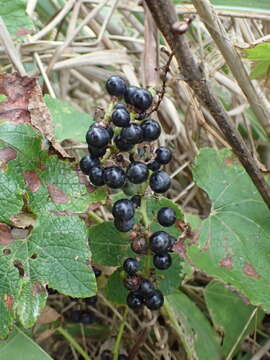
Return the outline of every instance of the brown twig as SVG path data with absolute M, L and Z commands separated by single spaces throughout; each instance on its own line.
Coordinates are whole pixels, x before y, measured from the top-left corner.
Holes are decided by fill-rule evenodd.
M 260 193 L 269 209 L 270 209 L 270 189 L 265 181 L 241 136 L 232 123 L 219 100 L 214 95 L 208 82 L 205 77 L 202 65 L 197 62 L 197 60 L 191 51 L 184 35 L 175 34 L 172 30 L 173 25 L 177 22 L 178 18 L 174 6 L 170 0 L 145 0 L 158 27 L 173 51 L 182 73 L 184 79 L 193 90 L 198 99 L 209 111 L 217 123 L 227 141 L 230 145 L 251 178 L 254 184 Z
M 142 345 L 145 341 L 149 331 L 146 327 L 139 336 L 138 339 L 135 344 L 130 351 L 129 355 L 128 356 L 128 360 L 133 360 L 137 354 L 140 349 Z

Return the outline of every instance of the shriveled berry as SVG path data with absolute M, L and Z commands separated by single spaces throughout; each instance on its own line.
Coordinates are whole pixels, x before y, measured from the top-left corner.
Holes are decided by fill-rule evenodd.
M 143 305 L 143 297 L 136 291 L 134 292 L 130 292 L 127 297 L 127 305 L 132 309 L 136 310 L 142 307 Z
M 86 143 L 87 141 L 88 145 L 93 146 L 99 148 L 103 148 L 109 143 L 111 136 L 110 138 L 110 134 L 107 128 L 100 126 L 96 126 L 98 127 L 94 127 L 87 131 L 86 136 Z
M 152 251 L 156 254 L 163 254 L 167 252 L 170 246 L 169 234 L 167 232 L 161 231 L 157 231 L 150 236 L 150 247 Z
M 104 179 L 104 169 L 100 166 L 95 166 L 97 167 L 92 167 L 89 172 L 89 178 L 92 184 L 96 186 L 101 186 L 105 184 Z
M 124 109 L 127 110 L 127 106 L 125 104 L 119 103 L 115 105 L 114 108 L 116 110 L 120 109 Z
M 137 259 L 133 258 L 128 258 L 124 261 L 123 266 L 124 271 L 130 275 L 134 275 L 139 269 L 140 264 Z
M 133 276 L 128 276 L 123 280 L 125 288 L 129 290 L 130 291 L 135 291 L 139 289 L 141 281 L 141 277 L 137 275 L 131 275 Z
M 119 97 L 123 96 L 126 91 L 127 87 L 125 79 L 120 76 L 116 75 L 112 75 L 106 82 L 106 88 L 109 94 L 113 96 Z
M 132 201 L 131 201 L 127 199 L 120 199 L 115 202 L 112 209 L 112 213 L 114 217 L 119 219 L 122 220 L 127 220 L 131 219 L 134 215 L 134 207 Z
M 142 112 L 146 111 L 151 105 L 153 100 L 151 93 L 146 89 L 142 88 L 138 88 L 137 91 L 132 94 L 131 99 L 132 105 L 133 105 L 139 110 Z
M 155 160 L 161 164 L 165 164 L 169 163 L 172 158 L 172 152 L 169 148 L 161 146 L 156 151 L 156 158 Z
M 152 171 L 157 171 L 159 170 L 161 166 L 160 163 L 159 163 L 155 160 L 147 164 L 148 169 Z
M 104 180 L 105 184 L 112 188 L 120 188 L 124 185 L 126 177 L 126 175 L 124 171 L 121 167 L 116 166 L 112 166 L 104 169 Z
M 139 88 L 135 86 L 131 86 L 127 88 L 125 92 L 124 96 L 126 103 L 131 104 L 129 105 L 134 105 L 132 101 L 133 97 L 135 94 L 139 89 Z
M 121 232 L 126 232 L 131 231 L 134 225 L 134 219 L 132 218 L 128 220 L 115 219 L 114 222 L 114 224 L 117 230 Z
M 123 139 L 122 138 L 120 135 L 117 135 L 114 139 L 115 144 L 119 150 L 124 151 L 130 151 L 133 147 L 133 145 L 129 143 L 128 143 Z
M 144 141 L 153 141 L 158 139 L 161 133 L 161 128 L 158 122 L 154 120 L 150 119 L 149 120 L 145 120 L 141 125 L 141 127 L 143 131 L 143 135 Z
M 122 139 L 124 141 L 130 144 L 137 144 L 143 141 L 143 131 L 139 124 L 134 123 L 130 123 L 129 125 L 121 130 L 120 136 Z
M 169 188 L 171 184 L 171 180 L 168 174 L 164 171 L 163 171 L 160 170 L 153 173 L 150 178 L 150 186 L 153 191 L 157 193 L 162 193 L 166 192 Z
M 176 219 L 176 214 L 174 210 L 172 208 L 168 207 L 162 207 L 158 212 L 157 217 L 158 221 L 162 226 L 167 227 L 171 226 L 175 223 Z
M 165 254 L 159 255 L 154 255 L 153 259 L 153 263 L 156 268 L 161 270 L 165 270 L 169 268 L 171 266 L 172 262 L 172 260 L 170 254 L 166 253 Z
M 152 294 L 150 296 L 145 299 L 145 303 L 147 307 L 151 310 L 157 310 L 161 308 L 164 302 L 164 298 L 162 293 L 158 290 L 154 290 Z
M 140 184 L 146 181 L 148 177 L 148 174 L 149 172 L 146 164 L 142 162 L 134 162 L 130 164 L 127 170 L 127 177 L 129 181 L 135 184 Z
M 115 126 L 120 127 L 126 127 L 129 125 L 130 121 L 130 114 L 124 109 L 117 109 L 115 110 L 114 110 L 111 117 L 113 122 Z
M 107 148 L 108 147 L 99 148 L 92 146 L 88 145 L 88 150 L 90 154 L 97 157 L 101 157 L 105 155 Z
M 139 290 L 140 294 L 144 297 L 147 297 L 151 295 L 155 289 L 153 283 L 146 279 L 142 279 L 140 285 Z
M 80 161 L 79 165 L 81 170 L 84 174 L 89 175 L 90 170 L 92 167 L 99 166 L 100 162 L 98 158 L 92 155 L 85 155 Z
M 135 195 L 129 200 L 131 200 L 135 208 L 137 208 L 141 206 L 141 196 L 139 195 Z
M 132 251 L 136 253 L 137 254 L 146 254 L 146 253 L 148 249 L 148 245 L 146 239 L 142 237 L 137 237 L 133 239 L 131 243 L 131 247 Z

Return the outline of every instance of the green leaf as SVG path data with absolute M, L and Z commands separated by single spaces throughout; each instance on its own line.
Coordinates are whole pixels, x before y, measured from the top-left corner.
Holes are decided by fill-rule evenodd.
M 244 49 L 244 50 L 246 54 L 246 58 L 250 60 L 263 61 L 270 61 L 270 43 L 269 43 L 264 42 L 259 44 L 254 47 L 248 49 Z
M 169 317 L 172 326 L 173 326 L 183 342 L 186 351 L 189 359 L 208 360 L 218 360 L 222 359 L 220 346 L 219 346 L 217 337 L 210 324 L 206 318 L 195 304 L 185 295 L 179 291 L 166 297 L 165 304 L 165 311 Z
M 40 347 L 29 337 L 20 330 L 17 327 L 6 341 L 0 343 L 0 356 L 1 360 L 10 360 L 14 359 L 23 360 L 52 360 L 52 358 Z
M 155 269 L 156 286 L 161 290 L 164 295 L 168 295 L 175 292 L 175 291 L 180 285 L 182 278 L 182 261 L 179 256 L 180 255 L 173 253 L 175 254 L 171 254 L 172 258 L 172 265 L 166 270 L 161 270 Z
M 93 254 L 93 262 L 101 265 L 108 266 L 119 266 L 124 258 L 129 256 L 131 252 L 130 247 L 128 236 L 124 233 L 118 232 L 112 222 L 105 222 L 100 224 L 96 225 L 90 227 L 89 232 L 90 247 L 91 247 Z
M 261 305 L 266 311 L 270 311 L 270 299 L 264 288 L 270 286 L 269 276 L 270 268 L 269 256 L 270 250 L 270 213 L 260 195 L 243 168 L 238 164 L 236 159 L 229 150 L 215 151 L 211 149 L 203 149 L 197 158 L 195 167 L 193 171 L 194 179 L 199 187 L 205 190 L 213 203 L 209 217 L 202 221 L 199 238 L 196 244 L 190 244 L 187 250 L 192 263 L 208 274 L 231 284 L 248 298 L 253 305 Z
M 211 281 L 205 289 L 204 295 L 210 315 L 216 329 L 222 336 L 222 350 L 225 357 L 227 356 L 238 339 L 254 311 L 255 307 L 250 305 L 245 304 L 239 295 L 225 287 L 224 285 L 217 281 Z M 241 338 L 238 348 L 241 344 L 241 341 L 250 333 L 254 331 L 256 327 L 258 327 L 264 315 L 263 311 L 258 311 L 258 314 L 251 320 L 249 325 Z
M 26 13 L 26 8 L 27 0 L 14 0 L 10 1 L 4 0 L 0 0 L 0 15 L 3 19 L 12 37 L 17 37 L 19 38 L 27 34 L 31 33 L 34 29 L 34 25 L 30 17 Z
M 123 279 L 125 278 L 122 273 L 122 269 L 120 268 L 113 272 L 113 273 L 109 278 L 107 283 L 106 290 L 106 298 L 113 303 L 123 305 L 121 304 L 126 305 L 126 299 L 128 294 L 128 290 L 124 287 L 123 283 Z
M 268 61 L 266 61 L 260 62 L 254 66 L 250 74 L 251 79 L 255 79 L 263 77 L 268 74 L 270 67 L 270 60 Z
M 44 99 L 52 117 L 52 121 L 53 125 L 54 133 L 56 140 L 61 141 L 65 139 L 71 139 L 83 142 L 85 141 L 85 135 L 90 125 L 94 122 L 92 118 L 87 114 L 79 111 L 72 106 L 68 104 L 57 99 L 52 99 L 49 95 L 45 95 Z

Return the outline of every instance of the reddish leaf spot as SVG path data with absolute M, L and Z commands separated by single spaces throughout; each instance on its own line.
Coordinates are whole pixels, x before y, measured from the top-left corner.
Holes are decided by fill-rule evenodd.
M 9 147 L 1 149 L 0 150 L 0 166 L 1 168 L 3 164 L 4 165 L 9 161 L 16 158 L 17 154 L 17 152 L 13 149 Z
M 20 28 L 16 33 L 16 36 L 23 36 L 29 34 L 31 34 L 32 31 L 24 28 Z
M 225 268 L 228 269 L 232 269 L 233 265 L 232 256 L 230 255 L 225 256 L 222 260 L 221 260 L 219 264 L 220 264 L 220 266 Z
M 11 229 L 9 226 L 3 223 L 0 223 L 0 245 L 7 245 L 11 243 L 12 242 Z
M 35 172 L 36 171 L 24 171 L 23 175 L 24 177 L 25 182 L 28 186 L 30 189 L 30 191 L 34 193 L 38 191 L 41 185 L 41 182 L 38 176 Z
M 8 309 L 9 310 L 11 311 L 13 307 L 14 303 L 14 297 L 10 295 L 4 295 L 4 300 L 5 304 Z
M 244 266 L 244 273 L 249 276 L 256 278 L 260 278 L 262 276 L 260 275 L 256 272 L 254 268 L 251 264 L 245 263 Z
M 175 245 L 173 247 L 173 251 L 177 253 L 178 253 L 181 258 L 185 258 L 186 260 L 187 256 L 185 242 L 182 240 L 178 240 L 180 241 L 177 241 Z
M 49 194 L 51 198 L 54 203 L 66 203 L 69 201 L 69 197 L 67 195 L 54 185 L 50 183 L 48 183 L 47 186 Z

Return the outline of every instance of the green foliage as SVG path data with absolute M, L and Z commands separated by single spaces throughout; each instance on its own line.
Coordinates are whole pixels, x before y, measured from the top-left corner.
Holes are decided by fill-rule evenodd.
M 268 74 L 270 67 L 270 43 L 261 43 L 257 45 L 256 46 L 249 49 L 245 49 L 246 58 L 253 61 L 254 65 L 251 73 L 250 76 L 253 79 L 262 77 L 268 75 Z
M 90 126 L 93 122 L 93 119 L 87 114 L 79 111 L 72 106 L 60 100 L 51 98 L 49 95 L 45 95 L 44 99 L 52 117 L 52 121 L 53 125 L 54 133 L 56 140 L 61 141 L 65 139 L 71 139 L 79 141 L 85 141 L 85 134 Z
M 238 340 L 239 337 L 242 333 L 241 340 L 242 340 L 250 333 L 254 331 L 259 325 L 264 315 L 262 311 L 258 310 L 258 312 L 251 321 L 245 332 L 242 334 L 243 329 L 249 321 L 253 313 L 255 308 L 254 306 L 245 304 L 243 300 L 240 296 L 217 281 L 213 281 L 206 286 L 204 294 L 210 315 L 216 329 L 222 337 L 222 352 L 226 358 L 234 345 Z M 239 341 L 239 347 L 241 345 L 241 341 Z
M 270 265 L 269 261 L 270 243 L 270 216 L 269 211 L 258 192 L 243 168 L 238 164 L 235 158 L 229 150 L 215 151 L 211 149 L 202 149 L 197 159 L 193 174 L 197 185 L 206 191 L 212 203 L 211 211 L 209 217 L 202 221 L 199 231 L 200 235 L 196 244 L 192 244 L 188 249 L 188 255 L 195 266 L 209 274 L 231 284 L 248 298 L 253 305 L 260 305 L 268 312 L 270 308 L 270 300 L 268 295 L 265 291 L 265 287 L 269 285 L 269 277 Z
M 221 360 L 221 350 L 219 345 L 217 336 L 206 318 L 196 305 L 185 295 L 182 292 L 178 291 L 166 297 L 165 307 L 165 311 L 169 317 L 172 325 L 182 340 L 189 359 L 210 360 Z
M 128 294 L 128 290 L 124 287 L 123 282 L 123 280 L 126 276 L 121 268 L 119 268 L 110 276 L 106 287 L 106 298 L 110 301 L 116 304 L 120 304 L 125 305 L 126 303 L 126 299 Z

